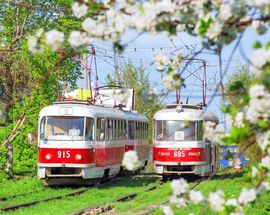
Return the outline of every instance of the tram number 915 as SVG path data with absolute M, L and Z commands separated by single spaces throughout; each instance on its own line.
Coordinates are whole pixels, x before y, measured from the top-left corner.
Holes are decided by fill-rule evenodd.
M 185 157 L 185 151 L 174 151 L 174 157 L 179 157 L 177 158 L 184 157 Z
M 70 158 L 70 151 L 58 151 L 57 153 L 57 157 L 60 158 Z

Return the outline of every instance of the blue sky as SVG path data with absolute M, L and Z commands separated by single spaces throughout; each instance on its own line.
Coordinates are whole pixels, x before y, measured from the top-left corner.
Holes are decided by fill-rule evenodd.
M 192 51 L 190 50 L 197 51 L 201 48 L 201 39 L 197 37 L 192 37 L 183 32 L 174 37 L 169 37 L 165 34 L 152 35 L 147 33 L 145 33 L 139 36 L 137 32 L 131 30 L 125 34 L 121 42 L 129 44 L 125 52 L 119 57 L 116 58 L 119 65 L 129 60 L 133 62 L 134 65 L 138 65 L 142 64 L 146 69 L 146 71 L 149 75 L 151 83 L 161 89 L 162 85 L 161 80 L 163 74 L 157 71 L 152 63 L 153 61 L 153 53 L 162 51 L 167 54 L 169 54 L 174 51 L 174 53 L 181 53 L 185 56 Z M 93 44 L 97 47 L 97 67 L 100 81 L 99 84 L 100 86 L 105 84 L 105 78 L 108 73 L 113 73 L 115 62 L 113 55 L 112 46 L 110 43 L 102 42 L 97 42 Z M 219 70 L 218 57 L 215 55 L 204 52 L 196 57 L 205 60 L 207 67 L 206 71 L 207 75 L 207 100 L 209 100 L 216 86 L 220 79 L 219 74 Z M 183 102 L 186 102 L 186 98 L 189 97 L 189 103 L 196 103 L 201 101 L 201 83 L 195 78 L 190 78 L 186 80 L 186 88 L 182 89 L 181 93 Z M 253 51 L 252 45 L 258 40 L 264 43 L 270 38 L 269 30 L 264 36 L 258 36 L 253 29 L 249 28 L 245 32 L 241 41 L 241 45 L 245 56 L 250 57 Z M 228 75 L 230 75 L 242 66 L 247 64 L 245 58 L 238 47 L 232 60 L 229 65 Z M 216 97 L 207 109 L 216 113 L 221 117 L 220 121 L 223 121 L 222 116 L 219 109 L 222 104 L 220 97 Z M 223 48 L 222 55 L 223 70 L 225 68 L 236 41 L 230 45 Z M 175 102 L 175 93 L 171 93 L 169 96 L 162 98 L 162 103 L 170 103 Z M 202 64 L 193 62 L 187 69 L 190 71 L 194 71 L 199 68 Z M 198 76 L 202 75 L 200 68 L 197 73 Z M 183 74 L 184 77 L 188 75 L 188 72 Z M 177 52 L 175 47 L 180 48 Z

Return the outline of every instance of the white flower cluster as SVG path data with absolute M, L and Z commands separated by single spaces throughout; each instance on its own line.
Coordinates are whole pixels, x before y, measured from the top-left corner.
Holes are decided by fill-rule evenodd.
M 45 34 L 45 42 L 53 51 L 57 51 L 62 45 L 62 44 L 64 41 L 64 34 L 61 32 L 57 30 L 52 30 L 50 31 Z
M 119 90 L 114 90 L 113 95 L 112 95 L 115 100 L 123 104 L 126 104 L 130 95 L 130 94 L 129 90 L 125 89 L 121 89 Z
M 178 208 L 187 206 L 190 202 L 193 202 L 194 204 L 198 204 L 202 202 L 204 199 L 203 195 L 200 191 L 190 190 L 188 188 L 188 184 L 186 180 L 182 178 L 178 180 L 173 180 L 171 183 L 171 187 L 173 192 L 170 198 L 170 202 L 176 205 Z
M 30 36 L 28 39 L 28 47 L 29 51 L 30 51 L 35 54 L 42 53 L 44 48 L 42 44 L 39 41 L 41 37 L 44 32 L 44 30 L 43 29 L 39 29 L 36 33 L 35 36 Z
M 204 197 L 202 193 L 199 191 L 192 190 L 188 190 L 188 185 L 187 180 L 181 179 L 179 180 L 172 180 L 171 185 L 172 191 L 173 193 L 170 198 L 170 202 L 174 204 L 179 208 L 184 207 L 191 203 L 198 204 L 205 204 L 206 200 L 208 202 L 211 209 L 216 212 L 223 212 L 228 206 L 230 209 L 230 215 L 239 215 L 243 214 L 243 207 L 248 204 L 252 202 L 256 199 L 257 194 L 262 190 L 269 189 L 269 183 L 265 182 L 257 189 L 253 188 L 249 189 L 243 188 L 240 194 L 238 199 L 233 198 L 225 200 L 222 190 L 218 190 L 214 192 L 210 192 L 208 198 Z M 170 207 L 166 206 L 167 207 L 162 207 L 164 214 L 172 215 L 173 213 Z
M 175 71 L 170 71 L 172 72 L 167 73 L 165 77 L 162 80 L 163 84 L 166 90 L 167 89 L 169 91 L 181 90 L 180 89 L 183 83 L 183 81 L 180 75 Z
M 158 100 L 157 96 L 158 98 L 158 92 L 156 88 L 147 88 L 143 90 L 141 96 L 141 100 L 146 103 L 153 103 L 157 101 Z
M 260 75 L 263 70 L 263 69 L 266 65 L 270 63 L 270 49 L 263 48 L 259 48 L 261 49 L 258 49 L 252 54 L 251 59 L 252 64 L 252 68 L 255 73 L 255 74 Z
M 81 4 L 77 2 L 74 2 L 72 6 L 72 11 L 75 17 L 80 18 L 86 15 L 88 11 L 88 6 L 85 4 Z
M 222 145 L 226 144 L 222 141 L 221 142 L 221 138 L 225 136 L 225 134 L 224 130 L 221 125 L 217 125 L 216 123 L 210 121 L 206 121 L 204 125 L 205 125 L 204 136 L 207 139 L 212 141 L 212 142 L 216 144 Z
M 252 23 L 252 28 L 260 35 L 264 34 L 264 32 L 265 34 L 267 30 L 267 26 L 264 24 L 265 23 L 259 20 L 253 20 Z
M 270 153 L 270 131 L 268 130 L 269 131 L 259 132 L 256 134 L 256 139 L 259 146 L 262 150 L 263 152 L 267 151 L 269 155 Z
M 154 55 L 154 62 L 157 70 L 160 71 L 164 71 L 167 66 L 170 65 L 171 61 L 169 57 L 164 54 L 160 53 L 158 53 Z
M 127 170 L 131 171 L 135 171 L 142 167 L 142 165 L 143 165 L 141 161 L 139 161 L 138 156 L 136 151 L 135 151 L 129 150 L 131 151 L 127 151 L 124 155 L 122 162 L 122 164 Z
M 246 118 L 252 123 L 256 124 L 260 119 L 267 120 L 269 116 L 270 112 L 270 104 L 269 102 L 270 98 L 270 94 L 265 88 L 263 85 L 257 84 L 258 85 L 254 85 L 250 88 L 249 93 L 250 98 L 249 105 L 246 112 Z

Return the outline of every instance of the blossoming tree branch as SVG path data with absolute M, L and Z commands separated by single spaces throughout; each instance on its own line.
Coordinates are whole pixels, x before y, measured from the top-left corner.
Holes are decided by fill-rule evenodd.
M 267 33 L 270 17 L 270 0 L 233 0 L 229 1 L 215 0 L 164 0 L 136 1 L 132 0 L 104 1 L 100 3 L 84 0 L 73 2 L 72 10 L 75 17 L 82 21 L 81 29 L 72 31 L 68 36 L 55 29 L 45 32 L 41 28 L 36 34 L 29 38 L 29 50 L 37 54 L 43 51 L 46 45 L 54 51 L 60 50 L 66 38 L 73 50 L 81 50 L 95 41 L 109 41 L 113 43 L 115 51 L 124 51 L 125 44 L 121 44 L 120 39 L 129 29 L 134 29 L 140 32 L 149 32 L 155 34 L 163 32 L 171 36 L 181 32 L 186 32 L 191 35 L 201 37 L 203 49 L 214 51 L 219 56 L 224 46 L 237 41 L 232 57 L 246 29 L 251 26 L 259 35 Z M 211 124 L 205 124 L 206 138 L 212 139 L 218 144 L 226 145 L 235 144 L 245 144 L 244 150 L 253 145 L 258 144 L 261 154 L 261 159 L 257 165 L 252 166 L 250 177 L 251 188 L 243 188 L 238 198 L 225 199 L 220 189 L 205 196 L 199 191 L 189 190 L 187 182 L 183 179 L 175 181 L 171 184 L 173 191 L 170 201 L 178 207 L 184 207 L 190 204 L 207 204 L 211 210 L 228 214 L 243 214 L 243 207 L 256 200 L 256 197 L 270 190 L 268 181 L 270 166 L 270 125 L 269 121 L 270 113 L 270 41 L 264 45 L 258 40 L 254 45 L 255 52 L 250 58 L 252 72 L 256 75 L 257 81 L 248 89 L 244 83 L 238 82 L 229 87 L 229 93 L 239 96 L 240 106 L 229 105 L 221 109 L 231 117 L 232 125 L 230 132 L 224 136 L 219 127 Z M 184 84 L 179 70 L 183 62 L 183 57 L 179 55 L 173 58 L 162 53 L 156 53 L 153 58 L 157 70 L 166 74 L 163 80 L 164 87 L 169 91 L 179 90 Z M 134 168 L 139 165 L 136 160 L 136 155 L 132 154 L 124 158 L 127 167 Z M 102 12 L 89 18 L 89 10 L 93 7 L 100 7 Z M 165 214 L 172 214 L 172 209 L 166 205 L 163 209 Z M 216 90 L 222 86 L 222 81 Z

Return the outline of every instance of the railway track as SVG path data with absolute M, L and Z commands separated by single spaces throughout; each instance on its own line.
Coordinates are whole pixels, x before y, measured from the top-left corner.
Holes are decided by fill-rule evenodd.
M 166 200 L 161 203 L 161 204 L 153 206 L 149 208 L 147 208 L 143 211 L 140 213 L 138 214 L 141 215 L 148 215 L 154 212 L 160 208 L 160 206 L 163 206 L 169 203 L 169 200 Z M 209 178 L 213 177 L 211 176 L 207 178 L 202 178 L 195 181 L 193 181 L 197 183 L 195 184 L 191 187 L 190 188 L 190 189 L 194 189 L 195 188 L 202 182 L 208 179 Z
M 112 206 L 108 205 L 108 204 L 116 202 L 126 201 L 134 199 L 137 196 L 141 193 L 144 192 L 148 192 L 156 189 L 158 186 L 163 185 L 163 182 L 161 182 L 157 185 L 153 185 L 143 190 L 143 191 L 126 194 L 110 200 L 105 202 L 101 204 L 98 204 L 82 210 L 68 214 L 71 215 L 86 215 L 91 214 L 95 215 L 100 214 L 111 211 L 113 208 Z
M 5 201 L 9 199 L 15 198 L 21 196 L 23 196 L 39 192 L 44 190 L 47 188 L 40 188 L 42 189 L 38 189 L 28 192 L 16 194 L 2 197 L 0 197 L 0 201 Z
M 63 199 L 70 196 L 76 196 L 80 195 L 89 190 L 95 187 L 101 187 L 105 185 L 112 184 L 117 181 L 118 181 L 129 178 L 136 178 L 139 176 L 135 175 L 131 176 L 128 176 L 112 178 L 111 180 L 104 181 L 99 184 L 97 184 L 94 186 L 89 187 L 85 188 L 81 188 L 75 191 L 65 194 L 51 197 L 38 199 L 23 203 L 19 204 L 15 204 L 7 206 L 0 208 L 0 213 L 1 211 L 3 212 L 12 210 L 16 210 L 20 208 L 27 207 L 43 202 L 47 202 L 49 201 Z M 0 198 L 0 201 L 5 201 L 9 199 L 14 198 L 21 196 L 27 195 L 39 192 L 43 190 L 46 190 L 46 188 L 42 188 L 40 189 L 39 189 L 28 192 L 17 194 L 12 195 L 3 197 Z M 131 198 L 132 198 L 132 195 L 128 195 L 127 194 L 126 199 Z M 142 177 L 144 177 L 144 174 L 142 174 Z M 118 200 L 121 201 L 121 199 Z
M 67 194 L 60 195 L 52 197 L 44 198 L 31 201 L 19 204 L 16 204 L 0 208 L 0 213 L 1 211 L 3 212 L 12 210 L 16 210 L 20 208 L 27 207 L 43 202 L 47 202 L 49 201 L 61 199 L 71 196 L 76 196 L 80 195 L 89 190 L 93 188 L 95 186 L 91 186 L 93 187 L 81 188 L 75 191 L 71 192 Z M 96 184 L 95 187 L 100 187 L 105 185 L 106 184 L 110 184 L 123 179 L 128 178 L 126 177 L 117 177 L 119 178 L 114 178 L 109 181 L 106 181 L 99 184 Z M 11 197 L 15 197 L 29 194 L 37 192 L 38 191 L 32 191 L 28 193 L 23 193 L 5 197 L 1 197 L 1 198 L 6 200 Z M 45 188 L 44 188 L 42 189 L 47 189 Z

